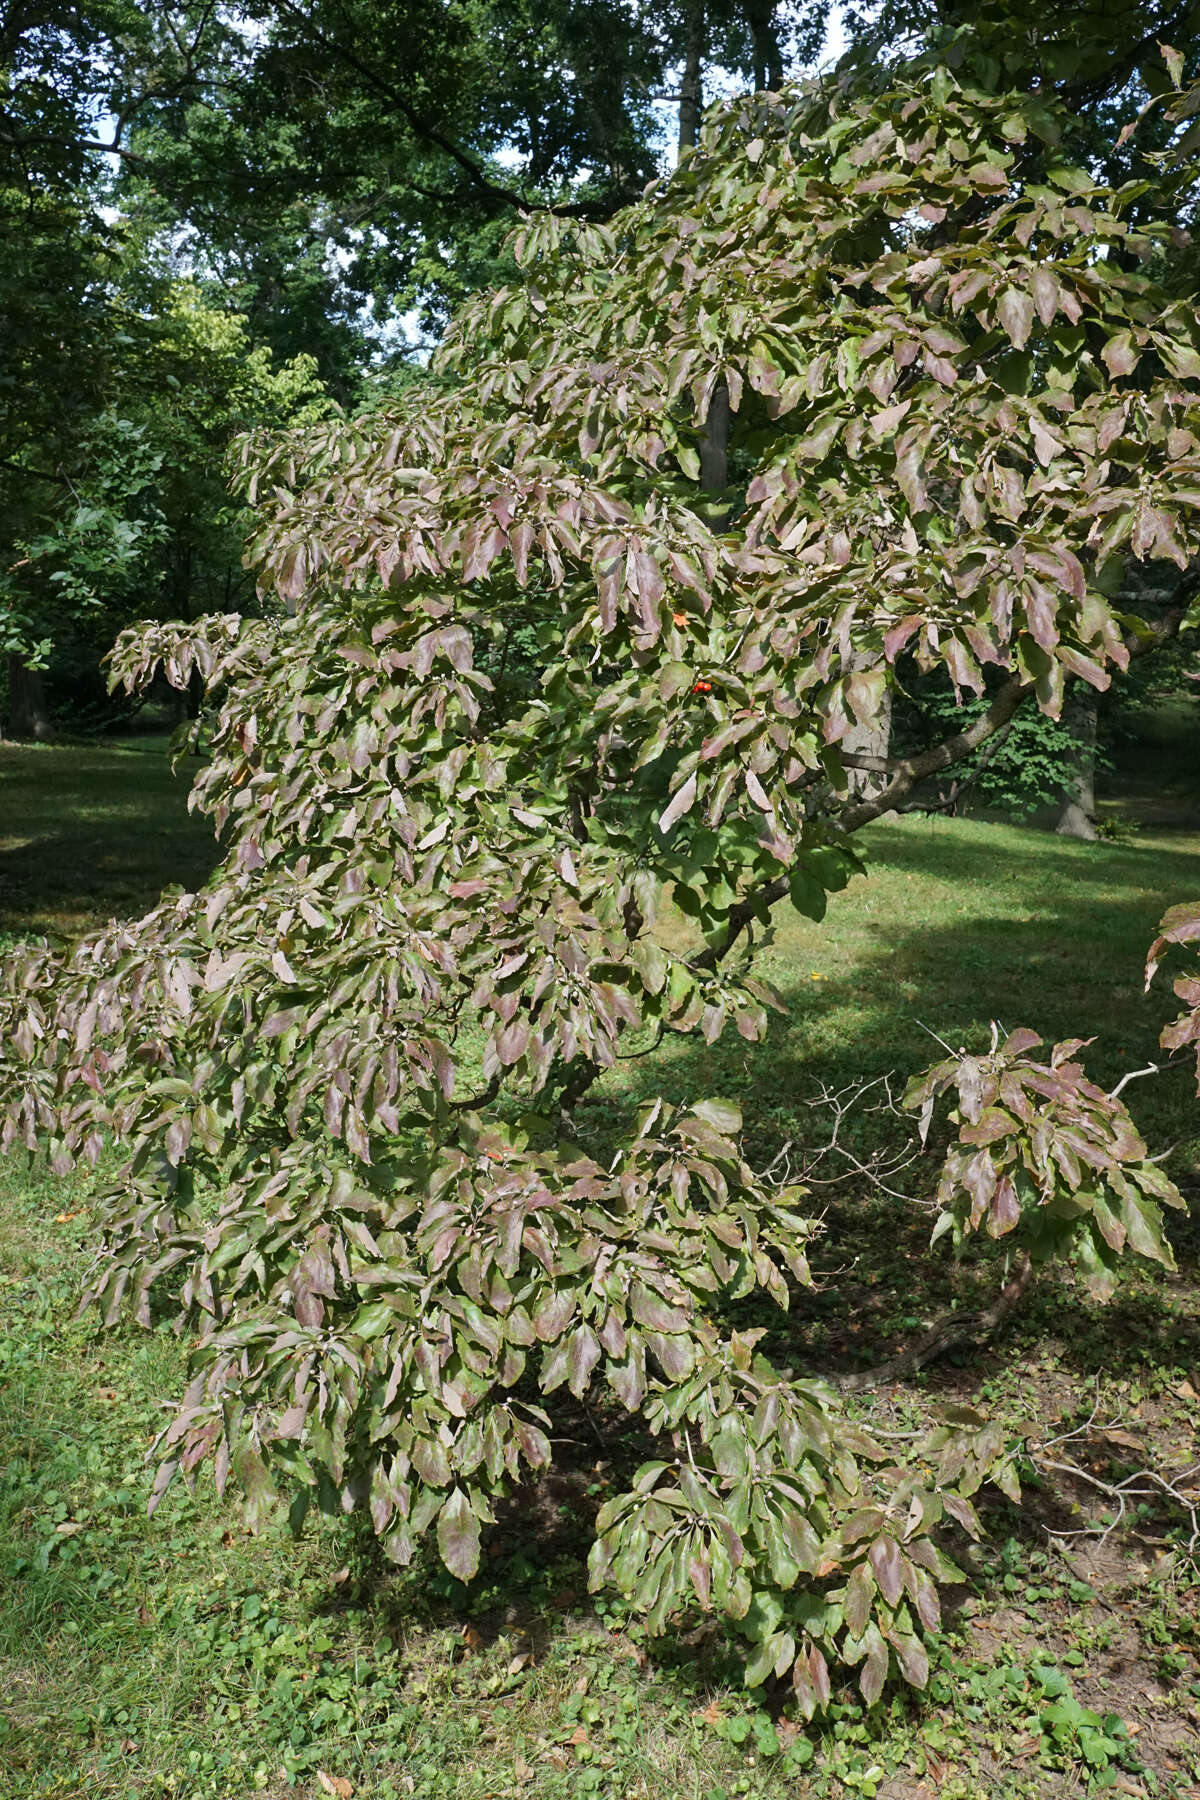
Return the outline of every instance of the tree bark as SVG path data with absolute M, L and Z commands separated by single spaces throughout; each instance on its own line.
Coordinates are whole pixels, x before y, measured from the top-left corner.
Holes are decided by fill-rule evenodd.
M 702 106 L 702 82 L 701 71 L 704 31 L 704 0 L 691 0 L 687 15 L 684 68 L 680 87 L 678 151 L 680 155 L 696 145 Z
M 877 715 L 867 724 L 854 723 L 841 742 L 842 750 L 848 754 L 886 763 L 890 752 L 890 736 L 892 713 L 892 694 L 890 688 L 885 688 Z M 872 800 L 887 786 L 888 776 L 885 770 L 850 767 L 847 771 L 848 793 L 855 801 Z M 871 666 L 871 659 L 865 654 L 852 654 L 848 666 L 849 671 Z
M 745 10 L 753 47 L 753 77 L 756 91 L 776 91 L 782 86 L 783 76 L 782 54 L 775 22 L 775 0 L 748 0 Z
M 1097 705 L 1094 693 L 1088 688 L 1087 693 L 1068 701 L 1065 711 L 1065 721 L 1073 731 L 1078 744 L 1071 776 L 1056 829 L 1057 833 L 1085 841 L 1094 841 L 1097 836 L 1095 821 L 1095 755 L 1097 731 Z
M 46 703 L 43 680 L 40 673 L 25 666 L 18 656 L 10 654 L 8 658 L 8 686 L 9 690 L 7 732 L 12 739 L 27 741 L 48 741 L 54 735 Z
M 731 424 L 731 413 L 728 387 L 723 375 L 715 384 L 699 442 L 702 486 L 709 495 L 721 495 L 728 486 L 728 446 Z

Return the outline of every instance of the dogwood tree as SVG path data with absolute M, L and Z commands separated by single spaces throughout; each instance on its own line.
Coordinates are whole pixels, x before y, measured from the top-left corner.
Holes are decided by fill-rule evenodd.
M 5 965 L 4 1143 L 46 1144 L 60 1170 L 118 1140 L 128 1159 L 100 1196 L 104 1240 L 89 1293 L 107 1320 L 172 1316 L 193 1341 L 191 1385 L 161 1439 L 155 1493 L 211 1461 L 220 1488 L 232 1471 L 258 1519 L 280 1491 L 332 1511 L 368 1508 L 384 1551 L 403 1563 L 430 1531 L 448 1568 L 469 1579 L 497 1496 L 550 1460 L 555 1395 L 606 1397 L 657 1435 L 662 1450 L 600 1514 L 592 1567 L 658 1629 L 694 1610 L 724 1614 L 747 1638 L 749 1681 L 788 1676 L 806 1712 L 828 1698 L 830 1661 L 856 1665 L 868 1701 L 894 1671 L 920 1686 L 948 1563 L 938 1525 L 979 1529 L 970 1495 L 989 1477 L 1016 1493 L 1012 1445 L 976 1417 L 947 1418 L 907 1462 L 848 1417 L 832 1386 L 773 1366 L 725 1305 L 758 1289 L 783 1309 L 803 1298 L 815 1225 L 805 1194 L 749 1167 L 728 1098 L 650 1104 L 617 1142 L 587 1122 L 587 1092 L 620 1059 L 670 1033 L 761 1038 L 781 1002 L 754 963 L 776 905 L 816 916 L 858 869 L 852 834 L 1031 704 L 1056 715 L 1069 677 L 1101 689 L 1153 631 L 1118 607 L 1122 558 L 1163 563 L 1186 582 L 1200 552 L 1200 337 L 1194 308 L 1154 285 L 1169 227 L 1128 221 L 1143 184 L 1104 188 L 1062 148 L 1067 122 L 1044 95 L 989 86 L 964 43 L 862 86 L 828 83 L 739 100 L 712 116 L 678 170 L 607 227 L 532 216 L 515 235 L 521 281 L 463 310 L 426 385 L 384 416 L 246 443 L 241 476 L 261 522 L 252 553 L 278 614 L 127 632 L 113 657 L 119 681 L 204 676 L 215 712 L 194 799 L 225 835 L 226 859 L 208 886 L 62 952 L 43 946 Z M 1089 1082 L 1071 1042 L 1047 1052 L 1022 1028 L 915 1081 L 909 1098 L 927 1121 L 945 1094 L 957 1132 L 939 1190 L 939 1224 L 961 1248 L 980 1230 L 1007 1243 L 1013 1272 L 1061 1255 L 1104 1297 L 1129 1251 L 1170 1265 L 1159 1209 L 1180 1200 L 1117 1097 Z M 989 668 L 1001 678 L 972 726 L 907 761 L 862 750 L 903 655 L 979 694 Z M 696 924 L 696 948 L 671 948 L 655 924 L 668 900 Z M 540 681 L 512 677 L 516 634 L 536 642 Z

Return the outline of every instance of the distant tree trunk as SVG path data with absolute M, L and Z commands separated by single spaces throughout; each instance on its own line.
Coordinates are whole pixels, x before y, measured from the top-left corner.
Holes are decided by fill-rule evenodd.
M 702 106 L 702 83 L 701 76 L 704 30 L 704 0 L 692 0 L 688 8 L 684 68 L 680 87 L 678 148 L 680 154 L 696 145 Z
M 699 443 L 702 485 L 707 493 L 718 496 L 728 487 L 728 445 L 731 423 L 731 413 L 728 387 L 723 375 L 715 384 Z
M 782 54 L 775 22 L 775 0 L 748 0 L 745 10 L 752 41 L 755 89 L 776 91 L 782 86 L 783 78 Z
M 1095 755 L 1097 732 L 1097 702 L 1090 687 L 1085 693 L 1067 702 L 1064 718 L 1077 740 L 1074 764 L 1056 829 L 1056 833 L 1092 842 L 1097 836 L 1095 821 Z
M 9 696 L 7 730 L 11 738 L 21 740 L 47 741 L 54 736 L 46 703 L 43 680 L 40 673 L 25 666 L 18 656 L 10 653 L 7 667 Z

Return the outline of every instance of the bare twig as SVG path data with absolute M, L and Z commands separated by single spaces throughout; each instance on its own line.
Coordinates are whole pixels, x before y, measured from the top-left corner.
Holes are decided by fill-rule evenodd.
M 1046 1454 L 1063 1446 L 1076 1445 L 1095 1450 L 1104 1447 L 1111 1453 L 1111 1445 L 1140 1448 L 1129 1424 L 1121 1415 L 1100 1422 L 1101 1400 L 1097 1378 L 1095 1399 L 1087 1419 L 1065 1432 L 1026 1447 L 1037 1470 L 1064 1474 L 1106 1497 L 1116 1510 L 1106 1525 L 1087 1526 L 1070 1531 L 1048 1528 L 1048 1534 L 1057 1541 L 1085 1537 L 1103 1542 L 1124 1524 L 1131 1500 L 1164 1499 L 1179 1507 L 1188 1522 L 1189 1535 L 1184 1547 L 1190 1557 L 1200 1548 L 1200 1460 L 1171 1477 L 1152 1467 L 1141 1467 L 1116 1482 L 1106 1481 L 1077 1462 Z
M 822 1082 L 818 1095 L 804 1103 L 811 1109 L 825 1108 L 834 1114 L 828 1140 L 814 1148 L 808 1148 L 793 1168 L 789 1155 L 787 1178 L 812 1186 L 830 1185 L 848 1179 L 845 1169 L 828 1175 L 816 1172 L 830 1159 L 849 1165 L 849 1171 L 892 1198 L 908 1204 L 924 1204 L 891 1183 L 921 1155 L 920 1146 L 912 1140 L 911 1121 L 897 1106 L 892 1086 L 894 1075 L 890 1072 L 878 1077 L 854 1082 L 835 1090 Z M 902 1148 L 890 1148 L 876 1152 L 865 1160 L 841 1141 L 842 1126 L 848 1114 L 858 1111 L 869 1113 L 887 1112 L 903 1122 L 906 1128 L 906 1142 Z M 780 1159 L 792 1150 L 791 1140 L 764 1173 L 772 1173 Z M 872 1105 L 863 1104 L 874 1091 L 883 1095 Z
M 1143 1068 L 1127 1072 L 1109 1093 L 1109 1099 L 1116 1099 L 1129 1082 L 1142 1077 L 1156 1074 L 1160 1071 L 1161 1065 L 1152 1063 Z

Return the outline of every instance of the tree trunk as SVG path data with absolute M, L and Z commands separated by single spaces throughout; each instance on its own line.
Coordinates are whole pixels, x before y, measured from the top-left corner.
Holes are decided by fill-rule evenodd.
M 688 8 L 684 68 L 680 87 L 678 151 L 680 155 L 696 145 L 702 106 L 702 90 L 701 71 L 704 31 L 704 0 L 692 0 Z
M 1077 740 L 1074 764 L 1056 830 L 1058 834 L 1086 841 L 1096 840 L 1094 776 L 1097 729 L 1097 702 L 1090 687 L 1086 693 L 1068 701 L 1064 718 Z
M 721 495 L 728 486 L 728 446 L 731 424 L 731 413 L 728 387 L 723 375 L 715 384 L 699 442 L 699 451 L 702 486 L 709 495 Z
M 10 654 L 8 658 L 8 681 L 9 695 L 7 729 L 9 737 L 19 740 L 47 741 L 54 736 L 47 708 L 42 678 L 40 673 L 25 666 L 18 656 Z
M 886 761 L 889 755 L 892 711 L 892 694 L 890 688 L 884 688 L 879 709 L 873 720 L 866 724 L 854 723 L 841 741 L 841 748 L 845 753 Z M 847 769 L 850 796 L 857 801 L 874 799 L 882 790 L 890 777 L 884 772 L 872 769 Z M 871 665 L 870 658 L 852 652 L 847 666 L 848 672 Z
M 776 91 L 782 86 L 783 76 L 782 54 L 774 17 L 776 0 L 748 0 L 745 10 L 753 47 L 754 83 L 756 91 L 768 90 Z

